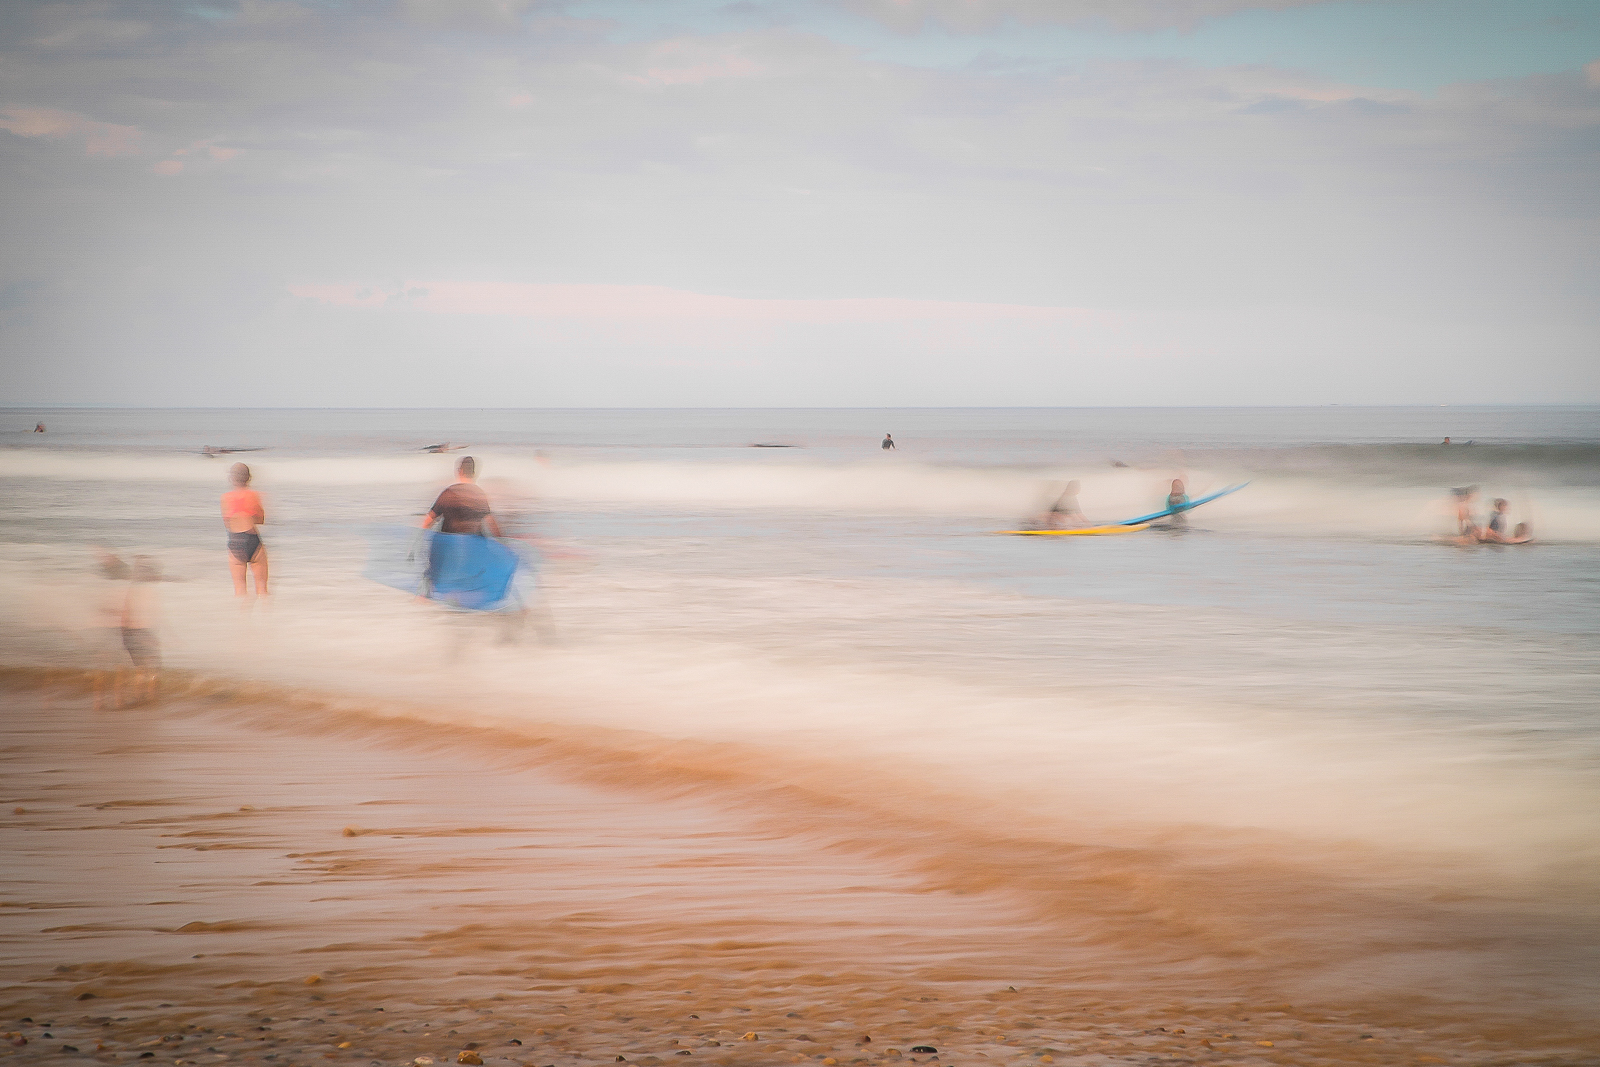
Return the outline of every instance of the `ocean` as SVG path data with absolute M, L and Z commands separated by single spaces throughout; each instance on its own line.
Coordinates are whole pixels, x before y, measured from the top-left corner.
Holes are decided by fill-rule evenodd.
M 1600 989 L 1600 407 L 1283 408 L 1279 409 L 539 410 L 0 410 L 0 637 L 14 723 L 36 694 L 117 660 L 104 644 L 98 550 L 153 557 L 163 569 L 158 625 L 167 677 L 152 726 L 170 739 L 226 723 L 262 731 L 264 749 L 320 758 L 330 739 L 369 762 L 390 750 L 480 751 L 489 765 L 525 740 L 528 760 L 587 793 L 562 810 L 644 818 L 604 798 L 639 795 L 693 808 L 701 832 L 758 826 L 763 848 L 804 850 L 808 864 L 868 865 L 957 910 L 920 926 L 864 899 L 854 928 L 847 884 L 792 902 L 793 859 L 690 894 L 757 914 L 770 893 L 797 944 L 867 937 L 875 967 L 921 958 L 963 923 L 997 922 L 981 939 L 1042 988 L 1127 1006 L 1159 989 L 1162 1003 L 1294 1005 L 1283 1017 L 1353 1018 L 1424 1034 L 1445 1062 L 1574 1062 L 1600 1052 L 1589 1018 Z M 456 615 L 361 577 L 373 529 L 415 524 L 466 453 L 511 532 L 534 537 L 540 560 L 524 617 Z M 241 606 L 232 596 L 217 501 L 233 461 L 250 463 L 267 510 L 272 602 Z M 1174 477 L 1195 497 L 1243 481 L 1247 487 L 1191 513 L 1186 525 L 1106 537 L 1004 537 L 1070 478 L 1090 520 L 1112 522 L 1158 509 Z M 1467 485 L 1506 500 L 1538 539 L 1527 546 L 1455 546 L 1448 490 Z M 707 915 L 651 896 L 656 876 L 620 865 L 585 891 L 655 916 L 649 954 Z M 405 911 L 405 900 L 374 895 L 362 907 Z M 419 451 L 443 441 L 468 447 L 448 456 Z M 991 981 L 972 960 L 960 982 Z

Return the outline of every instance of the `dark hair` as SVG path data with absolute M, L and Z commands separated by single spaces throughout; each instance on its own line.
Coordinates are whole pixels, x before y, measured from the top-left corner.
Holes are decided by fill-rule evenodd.
M 474 458 L 469 456 L 465 456 L 460 459 L 457 465 L 457 470 L 460 475 L 468 478 L 472 478 L 476 476 L 476 464 Z
M 249 467 L 241 462 L 232 465 L 229 470 L 229 478 L 234 485 L 242 487 L 248 484 L 251 479 L 251 472 Z
M 1503 498 L 1496 498 L 1493 503 L 1496 508 L 1502 507 L 1507 505 L 1507 500 Z

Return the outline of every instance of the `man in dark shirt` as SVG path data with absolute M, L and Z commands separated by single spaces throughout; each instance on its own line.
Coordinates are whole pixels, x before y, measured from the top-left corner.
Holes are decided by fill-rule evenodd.
M 471 457 L 462 457 L 457 466 L 457 481 L 442 491 L 420 524 L 423 528 L 431 528 L 436 521 L 441 522 L 441 533 L 483 536 L 486 527 L 491 536 L 498 537 L 503 536 L 496 518 L 492 515 L 488 499 L 483 489 L 475 484 L 476 470 L 475 460 Z
M 476 465 L 473 457 L 463 457 L 457 464 L 457 481 L 443 490 L 419 525 L 426 529 L 431 528 L 436 521 L 440 522 L 442 534 L 482 536 L 487 532 L 498 538 L 501 534 L 500 526 L 492 514 L 487 496 L 481 487 L 475 485 Z M 430 597 L 439 576 L 449 573 L 451 559 L 459 554 L 452 546 L 450 537 L 432 537 L 429 546 L 429 559 L 419 596 Z

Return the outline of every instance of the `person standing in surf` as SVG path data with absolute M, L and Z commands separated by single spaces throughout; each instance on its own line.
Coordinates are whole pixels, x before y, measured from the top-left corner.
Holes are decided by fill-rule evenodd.
M 502 531 L 491 509 L 487 494 L 476 483 L 476 464 L 473 456 L 461 457 L 457 465 L 457 481 L 443 490 L 419 524 L 424 529 L 431 529 L 436 522 L 440 525 L 440 533 L 475 536 L 485 536 L 486 532 L 496 538 L 502 537 Z M 423 597 L 430 595 L 435 577 L 448 563 L 449 541 L 436 537 L 430 541 L 428 566 L 423 579 Z
M 229 477 L 234 488 L 221 497 L 221 510 L 228 541 L 228 560 L 236 597 L 248 596 L 248 575 L 254 575 L 256 597 L 268 596 L 268 557 L 257 528 L 265 522 L 263 503 L 258 493 L 248 487 L 253 475 L 246 464 L 236 463 L 229 469 Z
M 893 440 L 891 434 L 886 433 L 881 445 L 882 450 L 895 450 L 897 446 Z

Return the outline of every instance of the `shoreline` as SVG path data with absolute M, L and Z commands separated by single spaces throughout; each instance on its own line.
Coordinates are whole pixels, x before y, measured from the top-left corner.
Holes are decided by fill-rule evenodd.
M 1177 1063 L 1591 1063 L 1597 1035 L 1562 1031 L 1571 1018 L 1482 1019 L 1479 1028 L 1415 1002 L 1387 1012 L 1182 993 L 1194 980 L 1152 971 L 1142 998 L 1088 979 L 1083 944 L 999 888 L 955 890 L 905 863 L 775 830 L 771 814 L 684 795 L 645 780 L 648 763 L 589 782 L 533 755 L 475 752 L 470 745 L 294 734 L 290 715 L 275 730 L 250 727 L 220 693 L 94 713 L 79 672 L 40 672 L 29 685 L 11 671 L 0 677 L 4 709 L 7 855 L 0 1028 L 29 1042 L 0 1045 L 0 1055 L 167 1063 L 456 1062 L 529 1065 L 712 1060 L 718 1063 L 1109 1063 L 1132 1057 Z

